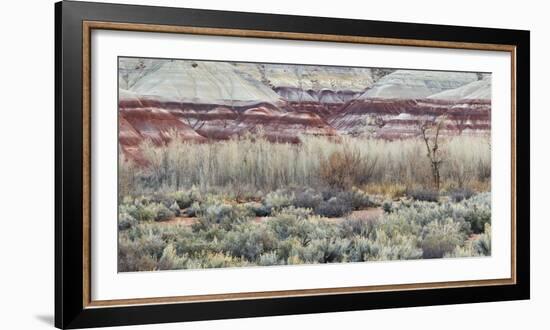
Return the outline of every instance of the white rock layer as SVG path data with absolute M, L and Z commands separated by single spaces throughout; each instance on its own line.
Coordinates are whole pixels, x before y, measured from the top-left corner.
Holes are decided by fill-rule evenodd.
M 398 99 L 416 99 L 425 98 L 431 95 L 468 84 L 477 80 L 477 75 L 474 73 L 452 72 L 429 71 L 411 70 L 398 70 L 385 76 L 376 82 L 373 86 L 359 97 L 359 99 L 377 98 Z

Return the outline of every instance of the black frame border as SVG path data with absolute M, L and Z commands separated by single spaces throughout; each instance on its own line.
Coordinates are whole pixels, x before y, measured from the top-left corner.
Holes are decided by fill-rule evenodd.
M 55 4 L 55 261 L 55 326 L 59 328 L 75 328 L 189 321 L 346 311 L 388 308 L 529 299 L 530 293 L 530 115 L 530 31 L 357 20 L 175 8 L 63 1 Z M 199 302 L 111 307 L 85 308 L 83 302 L 83 225 L 81 220 L 83 212 L 83 82 L 82 63 L 83 21 L 97 21 L 220 28 L 404 39 L 512 45 L 516 47 L 516 265 L 516 284 L 451 288 L 324 295 L 227 301 Z

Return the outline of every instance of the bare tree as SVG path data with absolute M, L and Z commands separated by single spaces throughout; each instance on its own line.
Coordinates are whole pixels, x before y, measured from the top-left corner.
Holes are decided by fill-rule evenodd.
M 195 113 L 194 115 L 186 114 L 185 115 L 185 111 L 190 111 L 193 109 L 184 109 L 184 114 L 182 117 L 186 124 L 196 131 L 202 128 L 206 122 L 205 118 L 200 118 L 199 114 Z
M 461 115 L 457 116 L 453 119 L 453 122 L 457 130 L 459 135 L 462 135 L 463 131 L 469 126 L 470 117 L 468 116 L 459 116 Z
M 386 125 L 386 121 L 379 115 L 374 118 L 374 125 L 375 125 L 379 128 L 381 128 L 385 126 Z
M 442 152 L 439 145 L 439 141 L 440 131 L 442 127 L 443 123 L 443 119 L 439 119 L 441 120 L 423 121 L 419 123 L 419 128 L 421 135 L 426 147 L 427 152 L 427 156 L 430 162 L 433 182 L 435 188 L 438 192 L 440 188 L 440 178 L 441 180 L 440 171 L 441 165 L 443 162 Z

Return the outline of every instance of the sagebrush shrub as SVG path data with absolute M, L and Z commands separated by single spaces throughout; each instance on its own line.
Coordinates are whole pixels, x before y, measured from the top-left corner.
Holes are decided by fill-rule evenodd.
M 181 211 L 179 206 L 177 202 L 175 202 L 170 206 L 169 210 L 173 212 L 175 216 L 180 216 Z
M 461 204 L 464 208 L 464 219 L 470 224 L 471 228 L 474 233 L 479 233 L 483 232 L 486 224 L 490 224 L 491 220 L 491 199 L 489 193 L 483 193 L 472 197 L 468 200 L 464 200 Z
M 422 248 L 424 258 L 442 258 L 444 255 L 453 251 L 455 247 L 463 245 L 466 237 L 460 230 L 460 224 L 449 218 L 446 219 L 433 221 L 426 226 L 422 240 L 421 246 Z
M 322 201 L 315 210 L 315 213 L 319 215 L 331 218 L 338 217 L 342 217 L 349 214 L 353 211 L 353 207 L 348 203 L 344 200 L 340 199 L 336 197 L 333 197 L 326 201 Z
M 151 209 L 151 210 L 154 215 L 153 219 L 156 221 L 163 221 L 168 220 L 174 217 L 175 213 L 169 208 L 162 203 L 153 203 L 146 206 Z
M 271 212 L 276 211 L 291 205 L 294 199 L 294 195 L 291 193 L 289 194 L 282 190 L 278 190 L 273 192 L 268 193 L 264 198 L 263 203 L 266 208 Z
M 317 193 L 311 188 L 300 192 L 296 193 L 294 198 L 292 202 L 293 205 L 299 208 L 306 208 L 313 209 L 317 208 L 319 204 L 323 201 L 322 195 Z
M 118 267 L 119 271 L 129 271 L 152 270 L 156 270 L 158 261 L 161 257 L 166 243 L 160 236 L 160 232 L 156 229 L 148 225 L 144 226 L 138 225 L 119 234 L 118 255 Z
M 198 202 L 202 200 L 202 195 L 199 190 L 196 186 L 192 186 L 189 190 L 183 191 L 177 191 L 170 195 L 175 201 L 178 205 L 180 209 L 184 209 L 190 207 L 194 202 Z
M 176 252 L 176 250 L 172 244 L 168 244 L 164 249 L 161 257 L 158 262 L 157 267 L 159 270 L 163 270 L 180 269 L 186 267 L 187 259 L 185 256 L 179 256 Z
M 414 190 L 408 191 L 407 194 L 415 200 L 419 201 L 436 202 L 439 200 L 439 192 L 435 191 L 436 190 L 422 189 L 416 189 Z
M 279 259 L 276 251 L 271 251 L 273 252 L 268 252 L 260 255 L 258 262 L 258 265 L 263 266 L 279 265 Z
M 193 258 L 199 257 L 207 252 L 216 252 L 219 250 L 216 243 L 218 236 L 212 233 L 196 233 L 191 231 L 185 228 L 179 230 L 175 233 L 176 235 L 173 239 L 173 243 L 176 250 L 179 255 L 187 255 Z M 223 235 L 219 235 L 220 239 Z
M 197 223 L 193 225 L 193 229 L 196 231 L 209 229 L 212 226 L 218 226 L 225 230 L 231 230 L 236 225 L 247 222 L 251 219 L 252 214 L 246 206 L 242 205 L 236 205 L 214 198 L 210 198 L 205 202 L 199 205 L 199 210 L 195 212 L 199 219 Z
M 349 240 L 345 239 L 336 239 L 327 238 L 323 239 L 317 239 L 312 241 L 311 244 L 304 248 L 302 252 L 302 259 L 307 263 L 325 263 L 342 262 L 346 256 L 346 252 L 350 244 Z
M 130 228 L 136 225 L 137 224 L 137 220 L 128 213 L 126 212 L 122 212 L 124 213 L 119 213 L 118 220 L 118 229 L 121 230 L 125 230 Z
M 237 266 L 241 267 L 249 264 L 249 262 L 244 259 L 240 258 L 235 258 L 227 254 L 221 253 L 209 253 L 201 259 L 201 263 L 200 268 L 216 268 L 233 267 Z
M 123 204 L 119 205 L 119 214 L 126 213 L 133 217 L 135 219 L 139 221 L 151 221 L 155 218 L 155 214 L 152 209 L 140 202 L 136 200 L 133 204 Z
M 422 250 L 418 246 L 418 238 L 415 236 L 410 234 L 408 229 L 402 232 L 395 230 L 395 227 L 380 227 L 376 228 L 370 236 L 370 241 L 368 246 L 363 246 L 363 250 L 368 247 L 368 254 L 363 254 L 363 259 L 370 261 L 399 260 L 418 259 L 422 257 Z
M 353 209 L 358 210 L 369 208 L 377 206 L 377 204 L 373 201 L 369 195 L 362 191 L 354 188 L 350 191 L 345 193 L 346 197 L 353 208 Z
M 119 243 L 118 249 L 117 268 L 119 272 L 142 271 L 151 271 L 157 269 L 157 259 L 150 255 L 145 253 L 139 245 L 127 240 L 120 240 Z
M 249 224 L 243 224 L 233 228 L 233 230 L 226 233 L 221 243 L 223 250 L 228 252 L 234 257 L 243 258 L 251 262 L 257 262 L 260 255 L 266 252 L 274 250 L 277 245 L 277 238 L 268 230 L 263 226 L 256 226 Z
M 300 258 L 299 253 L 303 247 L 302 243 L 298 239 L 293 237 L 290 237 L 284 240 L 278 240 L 276 252 L 279 259 L 281 263 L 294 264 L 301 264 L 305 262 Z
M 267 224 L 272 232 L 276 235 L 279 240 L 285 240 L 291 237 L 295 238 L 303 245 L 308 245 L 316 231 L 316 222 L 310 221 L 309 217 L 312 210 L 300 208 L 289 207 L 282 210 L 274 215 L 274 217 L 268 220 Z
M 369 237 L 372 232 L 378 225 L 378 219 L 367 219 L 347 218 L 339 224 L 340 230 L 340 235 L 347 238 L 351 238 L 355 236 L 365 237 Z
M 263 204 L 256 202 L 249 202 L 244 204 L 245 207 L 252 213 L 256 216 L 259 217 L 265 217 L 270 215 L 272 210 Z
M 473 190 L 466 188 L 462 188 L 464 189 L 455 189 L 449 192 L 449 195 L 450 199 L 456 203 L 460 202 L 466 199 L 468 199 L 474 195 L 474 191 L 471 191 Z
M 490 256 L 491 254 L 491 227 L 489 224 L 485 224 L 485 226 L 484 233 L 480 234 L 472 243 L 472 244 L 474 251 L 480 255 L 486 256 Z
M 351 241 L 349 248 L 349 262 L 362 262 L 370 260 L 373 256 L 378 253 L 372 249 L 376 249 L 373 245 L 373 241 L 367 238 L 358 236 L 359 237 L 354 237 Z
M 392 211 L 392 206 L 393 206 L 391 201 L 387 200 L 385 200 L 382 204 L 382 208 L 385 213 L 391 213 Z
M 146 198 L 148 204 L 153 203 L 157 204 L 161 204 L 166 207 L 170 208 L 172 204 L 177 201 L 173 198 L 173 197 L 167 194 L 160 192 L 156 192 Z
M 196 217 L 200 212 L 201 208 L 201 204 L 198 203 L 200 202 L 193 202 L 193 204 L 185 209 L 180 211 L 180 214 L 187 217 Z
M 486 225 L 485 232 L 476 236 L 472 239 L 467 240 L 464 246 L 457 246 L 452 252 L 445 255 L 446 258 L 466 257 L 479 256 L 491 256 L 491 232 L 490 225 Z

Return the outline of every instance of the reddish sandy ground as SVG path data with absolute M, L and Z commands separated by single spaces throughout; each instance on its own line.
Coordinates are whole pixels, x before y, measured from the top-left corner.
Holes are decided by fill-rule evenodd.
M 466 241 L 473 241 L 478 239 L 481 235 L 479 234 L 472 234 L 471 237 L 470 235 Z
M 353 211 L 349 217 L 351 219 L 358 220 L 358 219 L 366 221 L 376 218 L 382 215 L 385 212 L 381 209 L 383 208 L 372 208 L 364 210 Z M 344 218 L 327 218 L 328 221 L 331 221 L 336 222 L 344 220 Z
M 190 226 L 198 221 L 196 217 L 176 217 L 167 221 L 163 221 L 158 223 L 165 225 L 177 225 Z

